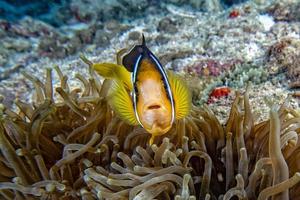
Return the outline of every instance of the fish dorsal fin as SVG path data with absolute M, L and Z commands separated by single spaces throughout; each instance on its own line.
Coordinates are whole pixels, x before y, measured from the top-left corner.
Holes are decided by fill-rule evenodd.
M 175 104 L 175 118 L 178 119 L 184 118 L 184 117 L 188 115 L 191 109 L 191 95 L 189 90 L 186 84 L 185 83 L 179 76 L 168 70 L 167 71 L 168 77 L 173 96 Z
M 123 82 L 128 90 L 131 91 L 132 89 L 131 78 L 131 74 L 121 65 L 110 63 L 94 63 L 93 66 L 94 70 L 101 76 L 108 79 L 116 79 Z
M 149 51 L 149 50 L 146 46 L 146 44 L 145 39 L 143 34 L 142 37 L 142 44 L 138 45 L 136 45 L 132 48 L 131 49 L 127 54 L 123 56 L 122 61 L 122 63 L 129 72 L 133 72 L 138 59 L 141 55 L 146 55 Z
M 112 86 L 111 90 L 108 96 L 109 103 L 118 116 L 128 123 L 132 125 L 138 125 L 138 121 L 136 119 L 135 114 L 130 95 L 129 95 L 121 81 L 117 80 L 114 80 Z

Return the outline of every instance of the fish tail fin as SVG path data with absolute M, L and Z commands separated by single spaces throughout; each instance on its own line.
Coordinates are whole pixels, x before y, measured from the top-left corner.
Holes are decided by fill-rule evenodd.
M 138 125 L 138 122 L 135 116 L 135 114 L 132 102 L 130 96 L 121 81 L 117 80 L 114 80 L 111 90 L 110 94 L 108 95 L 109 101 L 109 103 L 117 115 L 129 124 L 134 125 Z
M 156 137 L 153 135 L 151 135 L 151 138 L 149 140 L 149 144 L 150 146 L 154 143 L 154 139 Z
M 97 63 L 93 64 L 93 67 L 96 72 L 103 77 L 109 79 L 115 79 L 121 81 L 125 84 L 126 88 L 130 90 L 132 89 L 131 78 L 130 72 L 129 72 L 121 65 L 119 65 L 111 63 Z
M 192 104 L 191 101 L 191 95 L 189 90 L 185 82 L 177 75 L 170 71 L 166 71 L 168 72 L 168 76 L 175 104 L 175 118 L 177 119 L 181 119 L 188 115 L 191 109 Z
M 87 59 L 85 56 L 81 55 L 80 57 L 82 60 L 84 62 L 90 66 L 101 76 L 108 79 L 114 79 L 122 81 L 126 86 L 127 89 L 131 90 L 132 86 L 131 85 L 131 77 L 130 72 L 128 72 L 124 66 L 116 64 L 110 63 L 94 63 Z
M 120 69 L 123 67 L 112 63 L 94 63 L 93 66 L 94 70 L 101 76 L 105 78 L 112 79 L 119 79 L 123 78 L 121 76 L 123 72 L 124 71 Z

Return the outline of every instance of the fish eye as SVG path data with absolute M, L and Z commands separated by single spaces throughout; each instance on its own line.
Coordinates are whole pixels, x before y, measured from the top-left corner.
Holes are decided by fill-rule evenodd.
M 135 83 L 134 87 L 134 91 L 136 95 L 137 96 L 139 92 L 138 91 L 137 85 Z
M 167 86 L 164 81 L 165 80 L 161 79 L 161 83 L 165 90 L 167 91 Z

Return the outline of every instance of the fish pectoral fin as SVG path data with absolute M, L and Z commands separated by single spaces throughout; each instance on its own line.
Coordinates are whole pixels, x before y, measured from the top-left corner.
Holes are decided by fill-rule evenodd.
M 179 76 L 168 70 L 167 72 L 168 74 L 169 81 L 173 96 L 175 104 L 175 111 L 176 119 L 179 119 L 183 118 L 188 115 L 191 109 L 192 102 L 191 101 L 191 95 L 189 90 L 186 84 Z
M 108 96 L 109 103 L 118 116 L 122 119 L 128 123 L 132 125 L 138 125 L 138 122 L 135 116 L 135 114 L 131 98 L 121 81 L 115 80 L 114 81 L 112 85 L 111 91 Z
M 131 77 L 130 71 L 129 73 L 124 66 L 116 64 L 110 63 L 96 63 L 94 64 L 93 65 L 93 69 L 101 76 L 108 79 L 116 79 L 122 81 L 125 85 L 128 90 L 132 90 Z

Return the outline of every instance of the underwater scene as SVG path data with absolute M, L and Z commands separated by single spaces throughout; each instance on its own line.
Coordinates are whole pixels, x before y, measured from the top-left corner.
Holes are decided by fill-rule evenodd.
M 300 200 L 300 0 L 90 0 L 0 0 L 0 199 L 87 200 L 239 200 Z

